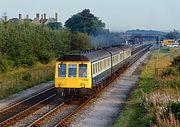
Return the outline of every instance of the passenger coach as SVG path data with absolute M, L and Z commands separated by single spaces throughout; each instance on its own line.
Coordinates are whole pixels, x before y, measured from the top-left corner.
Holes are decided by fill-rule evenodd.
M 67 54 L 62 56 L 56 61 L 55 70 L 55 88 L 57 88 L 58 93 L 62 96 L 71 96 L 76 93 L 81 93 L 85 91 L 90 90 L 95 86 L 101 81 L 116 71 L 120 68 L 128 64 L 129 60 L 131 56 L 131 48 L 126 46 L 122 46 L 120 47 L 113 47 L 94 51 L 82 53 L 77 53 Z

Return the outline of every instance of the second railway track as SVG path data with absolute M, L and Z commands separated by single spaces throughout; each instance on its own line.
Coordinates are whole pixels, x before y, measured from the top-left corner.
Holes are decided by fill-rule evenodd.
M 52 87 L 42 92 L 31 97 L 26 99 L 11 106 L 1 110 L 0 113 L 0 126 L 7 126 L 12 125 L 9 123 L 14 123 L 10 120 L 14 119 L 15 116 L 18 116 L 16 119 L 19 118 L 17 119 L 21 118 L 19 116 L 22 116 L 28 114 L 30 111 L 30 109 L 36 109 L 39 106 L 36 104 L 40 103 L 44 103 L 42 102 L 49 99 L 46 98 L 50 98 L 49 97 L 54 95 L 55 91 Z M 33 107 L 34 105 L 34 108 Z

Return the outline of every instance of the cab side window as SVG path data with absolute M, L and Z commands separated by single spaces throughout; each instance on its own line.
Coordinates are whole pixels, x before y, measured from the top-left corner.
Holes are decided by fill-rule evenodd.
M 84 78 L 88 77 L 87 76 L 87 64 L 79 64 L 79 77 Z
M 75 64 L 69 64 L 68 67 L 68 77 L 76 77 L 77 69 L 77 65 Z
M 66 64 L 59 64 L 58 67 L 58 77 L 66 77 Z

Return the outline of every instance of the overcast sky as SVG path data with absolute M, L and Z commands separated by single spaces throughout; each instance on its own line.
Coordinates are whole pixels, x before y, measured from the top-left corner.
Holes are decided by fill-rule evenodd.
M 30 18 L 34 18 L 36 13 L 47 13 L 47 17 L 53 17 L 55 12 L 58 12 L 59 16 L 59 20 L 63 23 L 70 17 L 74 14 L 81 11 L 86 8 L 90 9 L 92 13 L 101 19 L 106 23 L 106 28 L 108 28 L 112 31 L 124 31 L 130 29 L 149 29 L 166 31 L 176 29 L 180 30 L 180 0 L 0 0 L 0 13 L 2 17 L 4 12 L 6 12 L 9 18 L 18 17 L 18 14 L 21 13 L 24 15 L 29 14 Z

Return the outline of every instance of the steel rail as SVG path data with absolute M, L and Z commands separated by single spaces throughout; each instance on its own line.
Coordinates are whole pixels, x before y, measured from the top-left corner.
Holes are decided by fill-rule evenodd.
M 55 127 L 64 127 L 77 113 L 94 98 L 98 95 L 110 84 L 118 77 L 128 68 L 134 64 L 132 63 L 135 63 L 139 58 L 143 56 L 146 51 L 150 49 L 149 48 L 152 46 L 146 46 L 148 47 L 144 48 L 140 51 L 138 52 L 141 52 L 135 55 L 133 60 L 131 61 L 133 62 L 130 62 L 129 66 L 128 66 L 125 68 L 121 69 L 118 73 L 117 75 L 116 73 L 114 77 L 114 74 L 111 78 L 111 80 L 107 80 L 109 81 L 105 83 L 102 88 L 98 90 L 95 94 L 94 93 L 92 97 L 91 97 L 82 104 L 72 112 L 67 115 L 67 116 L 54 126 Z
M 54 113 L 62 107 L 64 106 L 64 102 L 62 102 L 62 103 L 49 112 L 44 115 L 35 121 L 31 124 L 26 127 L 36 127 L 40 125 L 43 121 Z
M 48 97 L 54 94 L 55 92 L 53 91 L 55 91 L 54 87 L 51 87 L 46 90 L 34 95 L 29 98 L 26 98 L 26 99 L 19 102 L 15 104 L 1 110 L 0 113 L 0 123 L 1 123 L 6 120 L 28 108 L 34 105 L 42 100 L 43 100 Z
M 30 107 L 27 109 L 19 113 L 14 116 L 13 116 L 10 118 L 6 120 L 1 123 L 0 122 L 0 127 L 3 126 L 4 127 L 12 125 L 17 122 L 17 121 L 22 119 L 27 116 L 40 109 L 45 105 L 43 104 L 47 104 L 51 102 L 52 98 L 53 98 L 57 95 L 55 94 L 53 94 L 53 95 L 43 100 L 36 104 L 31 107 Z

